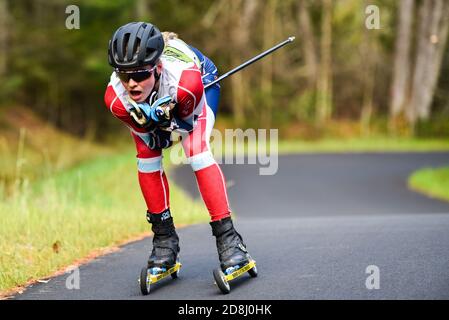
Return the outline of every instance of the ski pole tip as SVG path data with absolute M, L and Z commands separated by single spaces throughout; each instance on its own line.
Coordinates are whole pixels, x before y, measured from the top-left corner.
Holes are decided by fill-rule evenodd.
M 291 36 L 287 39 L 291 42 L 294 41 L 296 37 L 295 36 Z

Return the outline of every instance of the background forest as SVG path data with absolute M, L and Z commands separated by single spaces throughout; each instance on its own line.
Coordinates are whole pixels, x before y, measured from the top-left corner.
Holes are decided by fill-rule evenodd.
M 107 113 L 103 103 L 103 95 L 111 70 L 107 62 L 107 47 L 109 38 L 117 27 L 132 20 L 150 21 L 161 29 L 177 32 L 181 38 L 211 57 L 222 73 L 292 35 L 297 36 L 294 43 L 224 81 L 219 121 L 228 127 L 279 128 L 282 138 L 316 139 L 326 135 L 331 127 L 343 135 L 364 135 L 377 134 L 427 136 L 449 136 L 449 52 L 446 48 L 449 20 L 449 2 L 442 0 L 369 1 L 365 0 L 314 1 L 300 0 L 219 0 L 215 1 L 179 0 L 88 0 L 75 1 L 53 0 L 0 0 L 0 100 L 2 109 L 13 112 L 15 105 L 30 108 L 47 121 L 70 133 L 101 140 L 123 126 Z M 80 10 L 80 29 L 66 29 L 66 6 L 76 4 Z M 378 7 L 379 28 L 368 28 L 372 14 L 370 4 Z

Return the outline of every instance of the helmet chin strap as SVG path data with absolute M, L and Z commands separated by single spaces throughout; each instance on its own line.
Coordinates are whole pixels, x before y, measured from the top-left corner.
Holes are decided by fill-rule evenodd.
M 155 80 L 156 78 L 156 83 L 159 81 L 161 74 L 156 71 L 158 69 L 156 69 L 154 74 Z
M 159 80 L 161 76 L 161 74 L 155 71 L 154 75 L 155 79 L 156 80 L 153 88 L 150 94 L 145 100 L 149 102 L 151 105 L 157 97 L 158 88 L 159 84 Z

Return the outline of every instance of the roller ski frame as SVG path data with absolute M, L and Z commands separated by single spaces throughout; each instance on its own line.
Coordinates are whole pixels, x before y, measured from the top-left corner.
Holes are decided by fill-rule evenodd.
M 152 285 L 171 275 L 172 279 L 178 278 L 179 274 L 182 265 L 178 260 L 175 265 L 167 270 L 160 272 L 161 269 L 156 267 L 152 268 L 144 267 L 141 271 L 139 282 L 141 291 L 143 295 L 148 295 L 151 289 L 151 285 Z
M 221 268 L 214 269 L 213 274 L 215 281 L 215 283 L 223 294 L 229 294 L 231 289 L 229 282 L 239 277 L 245 273 L 248 272 L 251 277 L 257 277 L 258 273 L 256 265 L 256 261 L 250 258 L 248 263 L 242 267 L 232 267 L 227 269 L 223 272 Z

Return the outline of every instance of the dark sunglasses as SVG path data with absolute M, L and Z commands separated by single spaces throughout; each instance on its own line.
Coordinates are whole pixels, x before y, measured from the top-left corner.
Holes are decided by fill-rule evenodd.
M 154 72 L 154 71 L 156 67 L 155 65 L 151 70 L 146 69 L 133 71 L 126 71 L 115 69 L 115 71 L 120 80 L 126 83 L 131 79 L 132 79 L 137 82 L 140 82 L 150 78 Z

